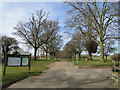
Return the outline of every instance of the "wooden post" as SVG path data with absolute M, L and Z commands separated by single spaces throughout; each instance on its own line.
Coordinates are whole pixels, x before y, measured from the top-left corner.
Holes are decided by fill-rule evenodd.
M 116 69 L 115 60 L 113 60 L 113 64 L 114 72 L 116 72 Z
M 119 61 L 119 71 L 120 69 L 120 59 Z
M 30 74 L 30 70 L 31 60 L 31 54 L 30 52 L 29 63 L 29 72 Z
M 7 57 L 7 52 L 5 55 L 5 60 L 4 67 L 4 71 L 3 75 L 5 75 L 6 71 L 7 59 L 8 55 Z
M 20 57 L 21 59 L 20 67 L 21 65 L 22 67 L 22 58 L 24 57 Z

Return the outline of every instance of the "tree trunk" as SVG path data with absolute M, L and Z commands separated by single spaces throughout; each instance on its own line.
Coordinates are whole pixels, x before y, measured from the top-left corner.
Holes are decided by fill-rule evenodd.
M 87 52 L 89 53 L 90 60 L 92 60 L 92 53 L 91 52 Z
M 81 53 L 79 53 L 79 61 L 81 58 Z
M 46 53 L 46 59 L 48 59 L 47 56 L 47 50 Z
M 51 53 L 50 55 L 50 60 L 51 58 Z
M 50 54 L 50 59 L 52 59 L 52 53 L 48 53 Z
M 100 45 L 100 51 L 101 57 L 100 55 L 100 60 L 104 62 L 104 51 L 103 42 L 101 40 Z
M 36 56 L 37 50 L 37 48 L 34 48 L 34 60 L 36 61 L 37 60 Z
M 54 60 L 55 58 L 55 51 L 54 53 Z
M 106 56 L 106 62 L 107 60 L 107 54 Z
M 6 52 L 4 52 L 3 63 L 5 63 L 6 56 Z

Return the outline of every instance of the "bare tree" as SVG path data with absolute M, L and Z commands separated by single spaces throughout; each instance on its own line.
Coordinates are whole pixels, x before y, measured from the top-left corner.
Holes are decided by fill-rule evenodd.
M 46 22 L 46 21 L 48 18 L 48 13 L 47 13 L 42 9 L 38 11 L 37 10 L 35 14 L 32 14 L 31 18 L 29 18 L 29 20 L 24 23 L 22 22 L 18 22 L 18 23 L 14 29 L 17 30 L 14 34 L 20 36 L 26 43 L 27 44 L 33 47 L 34 49 L 34 58 L 36 61 L 36 54 L 38 49 L 42 44 L 42 38 L 41 38 L 44 31 L 44 26 Z
M 70 6 L 69 10 L 68 11 L 68 12 L 71 17 L 69 18 L 68 18 L 67 22 L 67 26 L 73 28 L 79 29 L 84 35 L 87 35 L 83 32 L 86 31 L 90 28 L 95 35 L 97 37 L 92 36 L 93 39 L 97 41 L 97 42 L 100 46 L 101 60 L 104 61 L 104 49 L 103 45 L 105 40 L 109 38 L 113 38 L 116 39 L 119 37 L 115 34 L 117 34 L 118 24 L 118 17 L 117 19 L 118 13 L 118 3 L 112 2 L 78 2 L 77 0 L 74 2 L 66 2 L 68 6 Z
M 81 58 L 81 54 L 84 49 L 84 42 L 85 42 L 84 38 L 85 40 L 84 35 L 81 34 L 83 33 L 77 32 L 74 34 L 72 34 L 72 38 L 73 42 L 76 46 L 76 51 L 79 56 L 79 60 Z
M 75 41 L 71 39 L 69 42 L 68 41 L 64 47 L 65 52 L 68 53 L 69 56 L 68 57 L 72 58 L 73 55 L 76 61 L 76 56 L 78 52 L 77 49 L 77 44 L 75 44 Z
M 64 49 L 63 52 L 66 52 L 69 58 L 69 54 L 71 56 L 75 55 L 74 56 L 76 60 L 76 56 L 78 53 L 79 57 L 79 60 L 81 58 L 81 54 L 84 49 L 84 44 L 85 40 L 84 35 L 81 35 L 83 34 L 79 31 L 78 31 L 74 33 L 69 32 L 65 32 L 71 35 L 71 40 L 67 43 L 66 44 L 63 49 Z
M 113 46 L 115 45 L 115 40 L 107 39 L 104 44 L 104 54 L 106 57 L 106 62 L 107 60 L 107 56 L 111 55 L 109 54 L 111 53 L 115 53 L 113 52 L 117 49 Z
M 45 24 L 44 25 L 44 32 L 42 36 L 42 40 L 43 44 L 42 47 L 46 53 L 46 60 L 47 58 L 47 53 L 49 53 L 48 48 L 49 50 L 49 47 L 53 48 L 50 46 L 50 43 L 54 43 L 53 42 L 57 37 L 58 36 L 57 32 L 59 31 L 58 20 L 47 20 Z
M 52 55 L 54 59 L 56 57 L 56 53 L 61 49 L 62 43 L 61 35 L 57 35 L 56 33 L 56 38 L 50 42 L 49 41 L 48 48 L 48 52 L 50 55 L 50 59 L 51 57 Z
M 67 59 L 67 58 L 71 59 L 73 55 L 70 51 L 69 53 L 69 44 L 68 43 L 64 45 L 66 46 L 63 47 L 63 49 L 61 53 L 61 57 Z

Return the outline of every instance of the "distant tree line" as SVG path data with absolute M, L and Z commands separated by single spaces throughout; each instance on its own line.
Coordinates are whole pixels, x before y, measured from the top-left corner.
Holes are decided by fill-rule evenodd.
M 87 37 L 81 33 L 80 32 L 81 31 L 76 32 L 75 34 L 72 34 L 72 39 L 68 42 L 66 44 L 63 49 L 63 52 L 65 56 L 63 57 L 68 58 L 72 58 L 73 55 L 76 61 L 76 55 L 80 56 L 79 57 L 80 60 L 81 56 L 82 51 L 88 51 L 89 55 L 88 57 L 91 61 L 92 59 L 92 53 L 96 53 L 97 52 L 97 48 L 98 44 L 93 40 L 89 40 L 91 39 Z

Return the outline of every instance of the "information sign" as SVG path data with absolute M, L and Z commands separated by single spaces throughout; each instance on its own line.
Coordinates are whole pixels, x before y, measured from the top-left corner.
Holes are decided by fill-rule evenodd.
M 19 57 L 8 57 L 8 60 L 7 65 L 10 66 L 20 66 L 21 62 L 21 58 Z
M 28 58 L 22 58 L 22 66 L 27 66 L 28 64 Z
M 29 68 L 29 73 L 30 71 L 31 58 L 31 54 L 29 55 L 21 55 L 17 56 L 10 54 L 5 55 L 8 57 L 5 58 L 4 71 L 3 75 L 5 75 L 6 70 L 6 66 L 18 66 L 16 67 L 21 66 L 28 66 Z

